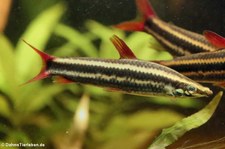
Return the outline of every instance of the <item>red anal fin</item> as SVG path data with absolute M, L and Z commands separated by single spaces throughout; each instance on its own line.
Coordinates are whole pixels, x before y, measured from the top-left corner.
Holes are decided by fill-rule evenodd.
M 35 77 L 23 84 L 21 85 L 24 85 L 30 83 L 34 81 L 40 80 L 46 78 L 50 75 L 49 72 L 46 71 L 46 66 L 47 62 L 53 60 L 55 57 L 49 55 L 41 51 L 34 47 L 30 44 L 28 43 L 24 40 L 23 40 L 26 44 L 32 48 L 41 58 L 43 63 L 42 68 L 38 75 L 35 76 Z
M 117 36 L 115 35 L 114 35 L 110 38 L 111 42 L 112 42 L 119 53 L 120 54 L 120 58 L 135 59 L 137 59 L 135 55 L 132 51 L 126 44 L 124 41 Z
M 74 83 L 74 82 L 65 78 L 60 76 L 56 76 L 55 78 L 54 76 L 54 83 L 66 84 L 73 83 Z
M 144 23 L 142 22 L 125 22 L 115 25 L 114 26 L 114 27 L 127 31 L 143 31 L 144 29 Z
M 145 19 L 147 19 L 149 17 L 156 17 L 157 16 L 149 1 L 147 0 L 136 0 L 136 4 L 139 10 L 142 14 Z
M 213 45 L 218 48 L 225 48 L 225 38 L 219 35 L 214 32 L 210 31 L 204 31 L 204 35 L 207 40 Z

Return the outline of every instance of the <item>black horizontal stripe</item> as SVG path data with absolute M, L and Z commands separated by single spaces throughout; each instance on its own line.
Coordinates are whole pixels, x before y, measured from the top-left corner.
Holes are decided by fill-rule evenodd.
M 199 41 L 204 44 L 207 45 L 213 49 L 215 50 L 217 49 L 213 47 L 206 39 L 203 35 L 192 32 L 176 26 L 172 24 L 168 24 L 172 29 L 173 27 L 173 30 L 178 32 L 182 34 L 185 34 L 193 40 Z M 202 49 L 206 51 L 201 51 L 204 52 L 208 52 L 210 51 L 206 49 Z
M 204 63 L 200 64 L 188 64 L 174 65 L 170 65 L 169 67 L 181 73 L 184 72 L 194 72 L 192 71 L 196 72 L 200 71 L 204 72 L 206 71 L 210 71 L 215 70 L 213 71 L 221 70 L 225 70 L 225 62 L 221 63 L 217 63 L 203 64 Z
M 173 80 L 173 78 L 166 78 L 160 75 L 155 73 L 156 72 L 146 73 L 142 72 L 137 69 L 133 70 L 129 68 L 125 69 L 117 69 L 119 68 L 96 66 L 76 63 L 74 64 L 69 64 L 56 62 L 52 61 L 50 65 L 49 70 L 52 75 L 59 75 L 72 81 L 80 83 L 90 84 L 94 85 L 120 89 L 128 92 L 132 91 L 137 92 L 145 92 L 147 93 L 152 92 L 159 93 L 166 92 L 165 88 L 168 84 L 175 88 L 180 88 L 186 86 L 178 80 Z M 130 60 L 104 60 L 104 62 L 117 63 L 118 65 L 125 64 L 130 64 L 135 65 L 140 67 L 149 68 L 166 69 L 159 65 L 152 63 L 146 63 L 138 61 Z M 67 73 L 69 71 L 80 74 L 80 73 L 84 73 L 91 76 L 71 75 Z M 155 82 L 157 84 L 145 83 L 137 83 L 137 81 L 142 81 L 146 82 L 151 81 Z M 61 72 L 66 71 L 62 74 L 54 73 L 58 71 Z M 106 76 L 113 79 L 108 80 L 103 77 Z M 176 73 L 169 69 L 164 72 L 172 71 L 169 73 Z M 96 59 L 92 59 L 89 61 L 97 61 Z M 122 82 L 119 78 L 125 78 Z M 94 75 L 96 77 L 90 77 Z
M 208 51 L 209 50 L 205 49 L 204 48 L 194 44 L 192 44 L 191 40 L 192 40 L 192 36 L 188 35 L 184 32 L 182 32 L 182 34 L 190 38 L 190 40 L 188 41 L 182 39 L 176 36 L 175 36 L 166 30 L 157 25 L 152 19 L 147 19 L 145 26 L 149 28 L 151 30 L 155 32 L 159 35 L 163 37 L 164 39 L 168 41 L 172 44 L 176 46 L 181 48 L 182 49 L 192 53 L 196 53 Z M 173 49 L 169 47 L 162 41 L 159 42 L 161 43 L 168 48 L 170 49 L 166 49 L 173 54 L 179 56 L 183 55 L 183 54 L 179 52 L 175 49 Z M 165 25 L 166 25 L 176 32 L 180 32 L 182 31 L 175 30 L 169 25 L 165 23 Z M 197 40 L 201 41 L 203 39 L 195 39 L 197 38 L 193 39 L 193 40 Z M 155 38 L 157 38 L 156 35 Z
M 196 72 L 200 71 L 204 72 L 211 71 L 216 71 L 225 70 L 225 50 L 220 50 L 220 51 L 195 54 L 188 56 L 178 57 L 173 60 L 169 61 L 164 61 L 163 64 L 179 72 Z M 170 63 L 171 62 L 173 63 Z
M 121 59 L 117 60 L 113 59 L 102 59 L 96 58 L 78 57 L 74 57 L 76 58 L 71 58 L 69 59 L 84 60 L 89 61 L 94 63 L 97 62 L 105 62 L 110 64 L 110 63 L 114 64 L 123 65 L 127 64 L 130 65 L 135 66 L 138 68 L 144 68 L 149 69 L 153 68 L 157 70 L 163 71 L 165 73 L 169 73 L 173 75 L 178 76 L 181 78 L 184 78 L 184 76 L 171 69 L 167 68 L 152 62 L 149 63 L 148 61 L 147 63 L 144 61 L 137 60 Z M 67 65 L 66 68 L 68 70 L 82 70 L 83 66 L 80 66 L 80 64 L 68 64 L 53 62 L 53 64 L 57 64 L 59 66 L 57 66 L 58 68 L 61 64 L 63 66 Z M 104 71 L 106 69 L 107 65 L 105 67 L 99 66 L 91 67 L 93 66 L 87 66 L 84 70 L 86 71 L 84 72 L 89 72 L 91 73 L 95 71 L 99 71 L 102 72 L 100 70 Z M 138 69 L 134 70 L 129 70 L 132 71 L 138 71 Z M 154 74 L 154 72 L 151 73 Z M 129 69 L 128 67 L 127 69 Z
M 171 68 L 175 70 L 196 81 L 207 82 L 213 82 L 224 81 L 225 79 L 225 50 L 220 50 L 220 51 L 195 54 L 187 56 L 178 57 L 173 60 L 167 61 L 162 61 L 161 65 L 162 64 Z
M 203 72 L 204 73 L 200 72 L 202 73 L 194 72 L 186 74 L 185 75 L 190 78 L 197 81 L 202 82 L 210 82 L 208 83 L 214 82 L 218 82 L 218 83 L 225 80 L 225 72 L 215 73 L 214 74 L 212 70 L 212 73 L 208 74 Z
M 207 53 L 209 52 L 195 54 L 188 56 L 184 56 L 175 58 L 174 61 L 190 60 L 194 60 L 197 59 L 202 60 L 198 62 L 200 63 L 200 62 L 204 63 L 204 61 L 209 61 L 211 59 L 225 58 L 225 50 L 222 49 L 214 52 Z

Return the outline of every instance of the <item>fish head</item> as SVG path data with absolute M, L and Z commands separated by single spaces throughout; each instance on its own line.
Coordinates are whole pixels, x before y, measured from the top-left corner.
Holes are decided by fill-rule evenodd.
M 199 84 L 188 84 L 184 86 L 183 84 L 182 87 L 180 87 L 174 90 L 173 93 L 174 96 L 183 97 L 191 97 L 195 98 L 202 97 L 207 97 L 213 94 L 213 92 L 207 87 L 205 87 Z

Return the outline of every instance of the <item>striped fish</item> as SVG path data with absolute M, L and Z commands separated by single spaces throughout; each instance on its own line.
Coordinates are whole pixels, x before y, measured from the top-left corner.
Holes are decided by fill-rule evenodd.
M 155 37 L 165 48 L 169 52 L 175 57 L 180 56 L 190 55 L 194 53 L 207 52 L 211 52 L 217 50 L 217 48 L 209 43 L 201 34 L 198 34 L 184 29 L 169 23 L 167 23 L 158 18 L 148 0 L 136 0 L 137 6 L 142 14 L 143 14 L 144 22 L 126 22 L 116 25 L 115 27 L 125 30 L 132 31 L 143 31 L 148 33 Z
M 213 32 L 209 31 L 205 31 L 204 34 L 205 38 L 212 44 L 216 47 L 219 48 L 223 48 L 213 52 L 206 52 L 198 53 L 186 56 L 177 57 L 172 60 L 162 61 L 151 61 L 168 67 L 169 67 L 178 72 L 195 81 L 203 83 L 210 83 L 221 87 L 225 87 L 225 38 Z M 122 41 L 120 42 L 123 42 L 124 46 L 117 46 L 117 50 L 123 58 L 130 59 L 137 59 L 137 58 L 130 48 L 128 48 L 126 44 Z
M 218 86 L 225 87 L 225 38 L 222 37 L 213 32 L 209 31 L 205 31 L 204 33 L 206 38 L 208 39 L 210 43 L 214 44 L 215 46 L 219 48 L 223 48 L 223 49 L 213 52 L 208 52 L 195 54 L 188 56 L 186 56 L 178 57 L 172 60 L 167 61 L 163 61 L 157 62 L 163 65 L 171 68 L 194 80 L 200 82 L 208 83 L 212 83 Z
M 30 47 L 34 49 L 41 57 L 43 61 L 43 66 L 40 73 L 34 78 L 27 82 L 28 83 L 45 78 L 49 77 L 58 76 L 60 77 L 60 82 L 74 82 L 84 84 L 88 84 L 111 89 L 125 93 L 146 96 L 162 96 L 185 97 L 200 97 L 212 95 L 212 91 L 208 88 L 201 85 L 195 82 L 175 71 L 171 69 L 161 65 L 154 63 L 139 60 L 135 59 L 121 59 L 117 60 L 113 59 L 101 59 L 97 58 L 77 57 L 60 58 L 48 55 L 40 51 L 27 43 Z M 124 46 L 120 43 L 118 43 L 118 37 L 114 36 L 111 40 L 117 47 Z

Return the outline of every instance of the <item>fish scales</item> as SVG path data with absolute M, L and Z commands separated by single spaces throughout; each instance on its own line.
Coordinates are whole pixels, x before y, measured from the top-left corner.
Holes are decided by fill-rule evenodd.
M 75 82 L 81 83 L 85 83 L 112 88 L 121 88 L 121 90 L 149 93 L 147 92 L 156 92 L 160 93 L 166 88 L 177 87 L 176 85 L 181 82 L 186 83 L 185 78 L 178 73 L 175 72 L 160 66 L 153 63 L 149 63 L 143 62 L 136 60 L 129 60 L 125 59 L 117 60 L 101 60 L 93 58 L 57 58 L 48 65 L 48 71 L 53 75 L 60 75 L 66 78 Z
M 106 88 L 124 93 L 145 96 L 162 96 L 185 97 L 198 97 L 209 96 L 213 94 L 213 93 L 209 88 L 205 87 L 198 83 L 188 78 L 172 69 L 156 63 L 134 59 L 124 59 L 123 56 L 125 56 L 127 52 L 122 50 L 123 49 L 129 50 L 129 46 L 125 46 L 125 42 L 124 42 L 116 36 L 114 35 L 111 40 L 117 49 L 121 57 L 119 60 L 115 59 L 106 59 L 83 57 L 78 57 L 60 58 L 52 56 L 42 52 L 26 42 L 38 55 L 42 58 L 43 64 L 41 71 L 32 79 L 26 82 L 28 83 L 50 77 L 56 76 L 56 82 L 67 83 L 74 82 L 84 84 L 88 84 Z M 134 57 L 133 53 L 129 52 L 131 54 L 125 57 Z
M 146 20 L 145 27 L 145 31 L 153 35 L 172 55 L 180 56 L 185 55 L 189 55 L 192 53 L 206 52 L 215 51 L 215 47 L 208 42 L 204 37 L 204 36 L 188 31 L 178 27 L 171 24 L 166 23 L 161 20 L 157 18 L 151 18 Z
M 224 81 L 225 79 L 225 50 L 219 50 L 219 51 L 207 53 L 203 53 L 195 54 L 188 56 L 178 57 L 172 60 L 168 61 L 161 61 L 160 64 L 162 64 L 171 68 L 177 71 L 194 80 L 201 82 L 213 82 Z

